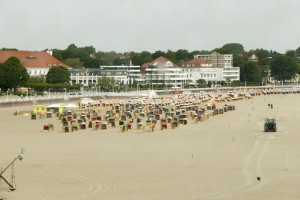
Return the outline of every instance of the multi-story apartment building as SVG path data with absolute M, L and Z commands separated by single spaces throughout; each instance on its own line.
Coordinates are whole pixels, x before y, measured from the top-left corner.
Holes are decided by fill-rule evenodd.
M 207 81 L 221 81 L 222 79 L 222 68 L 218 68 L 212 67 L 212 63 L 209 61 L 205 60 L 201 58 L 196 58 L 192 60 L 184 63 L 181 66 L 183 73 L 187 74 L 187 77 L 192 78 L 194 83 L 198 80 L 200 79 L 204 79 L 207 83 Z
M 205 60 L 210 61 L 212 63 L 212 67 L 218 67 L 222 68 L 227 67 L 232 67 L 233 65 L 233 55 L 231 54 L 222 54 L 215 52 L 211 53 L 213 54 L 201 55 L 195 55 L 194 58 L 201 58 Z
M 222 73 L 221 80 L 228 81 L 228 80 L 233 81 L 235 80 L 238 81 L 240 80 L 240 68 L 238 67 L 233 67 L 233 55 L 231 54 L 220 54 L 216 52 L 214 52 L 214 53 L 206 55 L 196 55 L 193 57 L 197 58 L 201 58 L 205 60 L 210 61 L 212 64 L 212 68 L 220 68 L 222 69 Z
M 101 77 L 99 68 L 89 68 L 87 69 L 69 69 L 70 75 L 71 73 L 70 79 L 71 77 L 71 84 L 81 84 L 86 86 L 89 84 L 96 84 L 98 83 L 98 79 Z
M 72 69 L 70 70 L 71 74 L 71 83 L 74 84 L 81 84 L 85 85 L 92 84 L 96 84 L 98 83 L 98 79 L 102 77 L 114 78 L 115 82 L 118 83 L 128 84 L 132 84 L 134 80 L 141 78 L 140 70 L 140 66 L 100 66 L 100 68 L 78 69 Z
M 132 84 L 134 80 L 141 78 L 142 75 L 140 73 L 140 66 L 100 66 L 100 71 L 101 76 L 105 76 L 110 78 L 114 78 L 116 82 L 122 83 L 126 85 Z
M 182 87 L 190 82 L 192 82 L 192 78 L 187 77 L 187 74 L 183 72 L 183 70 L 178 66 L 173 63 L 167 59 L 163 57 L 159 57 L 152 61 L 153 62 L 143 64 L 141 68 L 141 72 L 143 76 L 143 78 L 139 80 L 141 83 L 157 85 L 166 85 L 172 87 Z

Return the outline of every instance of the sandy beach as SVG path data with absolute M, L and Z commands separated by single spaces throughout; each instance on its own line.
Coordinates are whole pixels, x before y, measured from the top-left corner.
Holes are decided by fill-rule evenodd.
M 237 110 L 221 115 L 217 115 L 196 124 L 180 125 L 177 129 L 157 130 L 153 133 L 149 132 L 142 133 L 135 129 L 122 133 L 119 128 L 97 131 L 88 129 L 84 131 L 62 133 L 61 122 L 56 118 L 31 120 L 29 116 L 13 116 L 13 112 L 17 110 L 33 110 L 33 107 L 6 108 L 0 108 L 0 167 L 4 168 L 20 152 L 21 148 L 26 149 L 22 161 L 17 161 L 14 166 L 16 184 L 17 188 L 12 193 L 4 182 L 0 180 L 0 198 L 11 200 L 27 199 L 34 200 L 72 200 L 76 199 L 137 200 L 163 200 L 167 199 L 180 200 L 224 199 L 228 200 L 239 199 L 259 200 L 272 199 L 282 199 L 289 200 L 300 199 L 300 137 L 299 132 L 300 94 L 277 94 L 256 96 L 252 99 L 233 102 Z M 263 132 L 263 126 L 265 117 L 273 117 L 277 119 L 277 132 Z M 41 130 L 43 125 L 50 122 L 54 124 L 55 130 L 51 132 Z M 10 169 L 2 175 L 10 180 Z M 273 103 L 274 109 L 267 108 L 269 103 Z M 261 177 L 261 181 L 257 181 L 257 177 Z

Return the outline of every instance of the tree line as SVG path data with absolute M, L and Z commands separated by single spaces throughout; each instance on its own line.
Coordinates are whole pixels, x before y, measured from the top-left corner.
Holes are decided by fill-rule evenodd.
M 132 64 L 141 66 L 142 64 L 147 63 L 161 56 L 165 57 L 174 63 L 180 65 L 184 62 L 193 59 L 195 55 L 204 54 L 210 54 L 214 52 L 217 52 L 221 54 L 233 54 L 233 67 L 240 67 L 240 81 L 250 84 L 259 85 L 270 75 L 276 80 L 281 81 L 291 80 L 298 74 L 300 74 L 300 47 L 294 50 L 289 50 L 283 54 L 271 50 L 259 49 L 245 51 L 243 45 L 238 43 L 229 43 L 209 51 L 207 50 L 201 50 L 189 51 L 185 49 L 180 49 L 176 51 L 169 50 L 163 51 L 158 50 L 153 53 L 147 51 L 137 52 L 130 52 L 118 53 L 113 51 L 109 52 L 96 51 L 96 49 L 92 46 L 78 47 L 74 44 L 70 44 L 66 49 L 52 49 L 53 56 L 73 68 L 99 68 L 100 65 L 128 65 L 130 61 Z M 30 77 L 21 63 L 17 58 L 11 58 L 3 63 L 0 63 L 0 88 L 4 91 L 10 88 L 15 88 L 21 85 L 30 85 L 37 84 L 34 77 Z M 70 79 L 65 77 L 69 77 L 69 72 L 66 71 L 60 72 L 65 69 L 60 69 L 56 72 L 57 68 L 53 68 L 54 72 L 51 69 L 43 81 L 48 84 L 68 84 Z M 254 54 L 259 58 L 257 62 L 253 62 L 248 58 Z M 3 48 L 2 50 L 18 50 L 16 49 L 7 49 Z M 270 70 L 272 74 L 268 74 Z M 49 85 L 45 88 L 51 87 Z
M 258 49 L 246 51 L 245 50 L 242 44 L 236 43 L 228 43 L 219 48 L 216 48 L 212 50 L 201 50 L 189 51 L 185 49 L 180 49 L 176 51 L 169 50 L 165 51 L 158 50 L 153 53 L 147 51 L 137 52 L 130 52 L 118 53 L 113 51 L 107 52 L 98 51 L 92 46 L 78 47 L 74 44 L 69 45 L 66 49 L 62 50 L 56 49 L 53 50 L 53 56 L 70 66 L 74 68 L 97 68 L 101 65 L 128 65 L 130 61 L 134 65 L 140 66 L 153 60 L 161 56 L 165 57 L 174 63 L 179 65 L 194 58 L 195 55 L 208 54 L 215 52 L 222 54 L 233 54 L 233 67 L 240 67 L 240 81 L 242 82 L 246 81 L 250 83 L 260 83 L 266 79 L 269 75 L 268 72 L 271 71 L 271 76 L 280 81 L 289 80 L 295 77 L 298 72 L 299 75 L 300 68 L 299 70 L 300 46 L 295 50 L 289 50 L 285 53 L 281 54 L 275 51 L 263 49 Z M 248 59 L 254 54 L 259 58 L 257 62 L 253 62 Z

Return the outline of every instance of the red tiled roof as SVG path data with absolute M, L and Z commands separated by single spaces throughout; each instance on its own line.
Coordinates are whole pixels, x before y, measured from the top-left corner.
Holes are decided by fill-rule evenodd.
M 201 58 L 196 58 L 192 60 L 184 63 L 182 64 L 181 68 L 191 68 L 191 64 L 192 66 L 192 68 L 199 68 L 203 67 L 202 64 L 208 64 L 212 65 L 213 64 L 209 61 Z
M 0 51 L 0 63 L 4 62 L 11 57 L 15 57 L 19 59 L 25 68 L 50 68 L 54 66 L 59 66 L 70 67 L 68 66 L 46 52 L 30 51 Z
M 159 57 L 149 63 L 144 63 L 141 67 L 141 72 L 144 73 L 145 73 L 145 72 L 149 65 L 150 66 L 156 66 L 163 65 L 167 62 L 171 62 L 173 64 L 173 68 L 179 68 L 179 66 L 175 64 L 166 58 L 162 56 Z

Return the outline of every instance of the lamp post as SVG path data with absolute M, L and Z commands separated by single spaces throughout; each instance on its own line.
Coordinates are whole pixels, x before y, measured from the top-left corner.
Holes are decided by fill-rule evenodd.
M 67 91 L 66 93 L 67 89 L 65 87 L 64 89 L 65 93 L 64 94 L 64 101 L 67 101 L 68 100 L 67 95 Z
M 50 89 L 48 89 L 48 90 L 49 100 L 50 98 Z
M 7 89 L 7 100 L 8 102 L 8 97 L 9 89 Z

